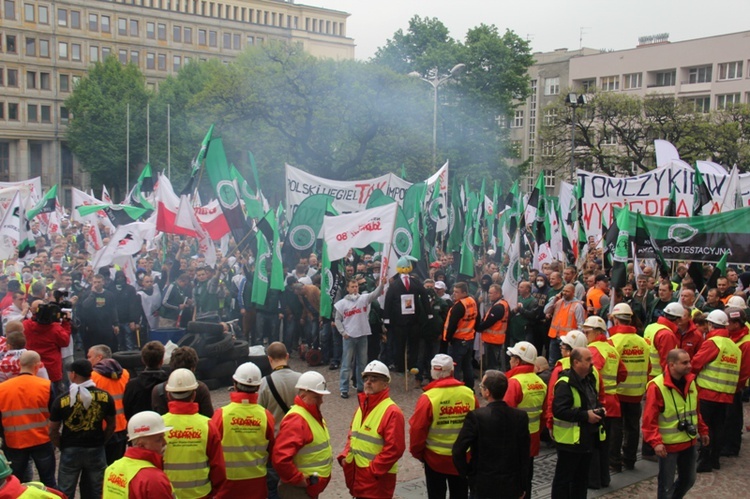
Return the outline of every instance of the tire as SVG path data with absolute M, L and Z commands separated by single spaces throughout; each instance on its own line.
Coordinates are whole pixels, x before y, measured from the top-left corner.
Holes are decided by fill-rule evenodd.
M 210 378 L 202 380 L 209 390 L 212 391 L 221 388 L 222 384 L 221 383 L 218 379 L 213 378 Z
M 187 324 L 187 333 L 193 333 L 204 337 L 205 338 L 214 338 L 221 337 L 225 330 L 221 324 L 209 322 L 192 321 Z
M 203 356 L 203 349 L 205 344 L 205 340 L 201 335 L 193 333 L 186 333 L 177 343 L 178 347 L 189 347 L 193 348 L 196 352 L 198 354 L 199 358 Z
M 233 360 L 242 360 L 243 362 L 247 359 L 249 351 L 249 342 L 242 340 L 234 340 L 232 350 L 230 357 Z
M 234 373 L 236 369 L 237 365 L 235 361 L 226 361 L 218 364 L 207 372 L 208 378 L 215 378 L 221 380 L 231 378 Z
M 234 344 L 234 340 L 230 334 L 223 334 L 223 336 L 217 339 L 209 339 L 204 343 L 202 352 L 204 353 L 201 356 L 218 358 L 231 351 Z
M 134 369 L 143 367 L 140 350 L 132 350 L 128 351 L 117 352 L 113 354 L 113 358 L 125 369 Z
M 195 369 L 203 372 L 207 372 L 211 369 L 217 365 L 217 359 L 212 357 L 203 357 L 198 359 L 198 363 Z

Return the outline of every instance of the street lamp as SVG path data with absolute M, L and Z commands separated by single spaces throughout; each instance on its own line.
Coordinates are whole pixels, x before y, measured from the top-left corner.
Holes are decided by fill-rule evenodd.
M 565 104 L 571 108 L 571 142 L 570 165 L 570 182 L 575 185 L 575 137 L 576 115 L 576 108 L 585 106 L 587 103 L 587 97 L 583 94 L 579 95 L 575 93 L 568 93 L 565 99 Z
M 436 167 L 437 157 L 437 115 L 438 93 L 438 87 L 443 83 L 461 71 L 466 67 L 462 62 L 454 66 L 447 75 L 440 76 L 439 71 L 437 67 L 429 71 L 428 77 L 423 77 L 419 72 L 415 71 L 408 74 L 412 77 L 417 77 L 433 86 L 433 143 L 432 145 L 433 167 Z

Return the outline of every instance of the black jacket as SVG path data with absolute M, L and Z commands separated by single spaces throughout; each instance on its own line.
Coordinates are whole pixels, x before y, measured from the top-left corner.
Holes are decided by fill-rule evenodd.
M 558 446 L 566 450 L 576 452 L 591 452 L 599 433 L 600 424 L 592 424 L 588 422 L 588 410 L 601 407 L 598 397 L 598 387 L 595 376 L 591 373 L 583 379 L 577 376 L 573 369 L 562 371 L 559 378 L 568 377 L 568 382 L 561 381 L 555 384 L 552 412 L 554 417 L 564 421 L 577 422 L 581 430 L 579 444 L 571 445 L 557 443 Z M 581 399 L 581 407 L 573 408 L 572 386 L 577 389 Z M 585 390 L 594 391 L 595 403 L 591 404 Z
M 477 497 L 486 498 L 519 498 L 524 491 L 524 487 L 528 480 L 530 460 L 530 436 L 528 428 L 528 417 L 525 412 L 508 406 L 504 401 L 496 401 L 468 413 L 452 450 L 453 461 L 460 475 L 467 475 L 470 483 Z M 471 450 L 471 462 L 467 462 L 466 450 Z
M 126 385 L 123 397 L 123 407 L 126 418 L 129 419 L 135 414 L 139 412 L 152 410 L 151 400 L 152 390 L 155 385 L 167 381 L 169 374 L 166 370 L 161 369 L 155 370 L 146 369 L 135 377 L 130 379 Z
M 400 273 L 394 279 L 389 286 L 386 293 L 383 310 L 384 317 L 390 326 L 405 327 L 424 326 L 428 319 L 427 315 L 431 314 L 429 300 L 427 293 L 422 283 L 416 278 L 410 275 L 409 281 L 410 287 L 408 291 L 406 290 Z M 406 294 L 413 294 L 415 303 L 415 314 L 411 315 L 401 315 L 401 296 Z

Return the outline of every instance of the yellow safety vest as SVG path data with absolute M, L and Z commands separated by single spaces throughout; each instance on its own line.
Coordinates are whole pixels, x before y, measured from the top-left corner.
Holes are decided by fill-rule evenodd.
M 371 410 L 366 419 L 362 422 L 362 411 L 359 407 L 353 419 L 351 430 L 350 449 L 345 461 L 350 464 L 353 459 L 357 467 L 363 468 L 367 468 L 384 446 L 384 439 L 377 431 L 381 421 L 387 409 L 391 406 L 396 404 L 388 397 Z M 394 463 L 388 473 L 396 474 L 398 470 L 398 463 Z
M 453 445 L 463 425 L 466 415 L 475 408 L 475 397 L 473 391 L 465 386 L 453 386 L 451 387 L 439 387 L 428 390 L 425 394 L 431 402 L 433 414 L 432 421 L 426 441 L 426 448 L 439 455 L 451 456 Z
M 529 430 L 530 434 L 534 434 L 540 430 L 541 415 L 546 394 L 547 387 L 543 380 L 535 373 L 520 373 L 513 376 L 511 379 L 516 379 L 520 384 L 523 394 L 523 398 L 516 408 L 527 413 L 529 420 Z
M 697 428 L 698 422 L 698 417 L 696 409 L 698 401 L 696 383 L 690 383 L 688 390 L 688 396 L 687 401 L 679 391 L 666 387 L 664 383 L 663 373 L 649 382 L 655 384 L 661 392 L 664 403 L 664 409 L 658 418 L 658 427 L 664 444 L 678 444 L 694 440 L 685 432 L 678 429 L 679 422 L 683 419 L 689 419 L 693 425 Z
M 267 475 L 268 447 L 268 440 L 266 436 L 268 420 L 265 408 L 255 403 L 243 403 L 231 402 L 222 409 L 223 434 L 222 445 L 226 468 L 226 475 L 228 480 L 242 480 L 262 477 Z
M 626 380 L 617 385 L 616 393 L 623 396 L 642 397 L 645 392 L 646 386 L 648 379 L 648 364 L 651 353 L 651 348 L 644 338 L 642 338 L 636 334 L 614 334 L 611 338 L 620 357 L 627 369 L 627 375 Z
M 332 469 L 333 458 L 329 432 L 326 424 L 324 420 L 322 425 L 303 407 L 297 405 L 293 405 L 284 417 L 288 417 L 292 414 L 298 414 L 306 421 L 313 435 L 313 440 L 309 443 L 301 448 L 294 457 L 293 461 L 298 470 L 307 477 L 317 472 L 320 477 L 330 477 Z
M 605 360 L 604 365 L 600 372 L 603 382 L 604 392 L 611 395 L 616 393 L 617 389 L 617 374 L 620 360 L 620 356 L 614 346 L 602 341 L 595 341 L 588 346 L 595 348 Z
M 645 328 L 643 337 L 650 348 L 650 358 L 651 364 L 650 375 L 655 377 L 663 373 L 660 361 L 659 353 L 654 344 L 654 339 L 659 330 L 665 329 L 670 330 L 667 326 L 657 323 L 652 323 Z
M 139 459 L 135 459 L 128 457 L 123 457 L 107 467 L 104 474 L 103 499 L 129 498 L 129 484 L 139 471 L 146 468 L 156 468 L 153 464 L 148 461 Z
M 562 367 L 561 372 L 570 369 L 571 365 L 570 361 L 570 357 L 563 357 L 558 360 L 558 362 Z M 596 388 L 597 394 L 599 391 L 600 375 L 599 370 L 594 367 L 592 370 L 596 381 Z M 550 409 L 551 411 L 551 406 Z
M 47 491 L 46 487 L 42 483 L 38 482 L 29 482 L 25 483 L 26 489 L 20 494 L 19 499 L 59 499 L 58 495 Z
M 553 417 L 553 430 L 552 434 L 555 441 L 560 444 L 576 445 L 580 443 L 580 428 L 579 423 L 566 421 Z M 579 391 L 574 386 L 570 385 L 568 376 L 561 376 L 556 383 L 564 382 L 569 384 L 573 398 L 573 408 L 581 408 L 581 397 Z M 606 437 L 603 425 L 599 425 L 599 435 L 600 441 L 604 441 Z M 598 387 L 598 379 L 597 384 Z
M 717 336 L 706 340 L 713 342 L 719 350 L 716 358 L 704 366 L 701 370 L 696 379 L 697 385 L 702 389 L 710 390 L 718 393 L 735 394 L 739 378 L 740 364 L 742 356 L 740 349 L 731 339 L 724 337 Z
M 204 497 L 211 493 L 211 483 L 209 477 L 210 469 L 206 454 L 208 440 L 209 418 L 199 414 L 176 414 L 168 413 L 163 416 L 165 426 L 173 427 L 165 435 L 168 444 L 164 456 L 164 471 L 172 484 L 177 499 L 194 499 Z

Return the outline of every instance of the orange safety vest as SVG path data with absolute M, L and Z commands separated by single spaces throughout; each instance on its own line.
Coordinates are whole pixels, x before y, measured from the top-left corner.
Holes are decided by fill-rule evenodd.
M 109 393 L 113 397 L 116 413 L 116 420 L 115 431 L 118 432 L 127 430 L 127 420 L 124 413 L 123 397 L 126 385 L 130 378 L 129 372 L 124 369 L 119 379 L 112 379 L 104 376 L 95 371 L 92 372 L 91 379 L 95 383 L 96 387 Z
M 506 333 L 508 325 L 509 309 L 508 303 L 503 298 L 493 304 L 493 306 L 499 304 L 503 305 L 505 312 L 502 318 L 496 322 L 488 329 L 483 332 L 481 336 L 483 341 L 490 344 L 501 345 L 505 343 Z M 486 320 L 491 310 L 490 308 L 485 315 L 483 320 Z
M 591 288 L 588 292 L 586 297 L 588 305 L 598 310 L 602 308 L 601 301 L 601 297 L 605 295 L 603 291 L 597 288 Z
M 44 444 L 50 441 L 48 430 L 49 408 L 51 381 L 31 375 L 19 375 L 0 384 L 0 408 L 2 408 L 2 424 L 4 432 L 5 444 L 11 449 L 21 449 Z
M 466 310 L 463 316 L 459 321 L 455 332 L 453 338 L 461 340 L 473 340 L 475 335 L 475 330 L 476 320 L 478 313 L 478 308 L 476 302 L 472 297 L 469 296 L 460 300 Z M 452 306 L 448 313 L 444 327 L 443 340 L 447 342 L 447 328 L 450 321 L 453 308 Z
M 574 308 L 582 302 L 574 300 L 567 302 L 561 300 L 555 304 L 555 309 L 549 331 L 548 336 L 553 339 L 564 336 L 570 331 L 577 328 L 578 326 L 574 310 Z

